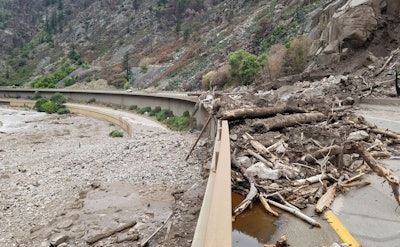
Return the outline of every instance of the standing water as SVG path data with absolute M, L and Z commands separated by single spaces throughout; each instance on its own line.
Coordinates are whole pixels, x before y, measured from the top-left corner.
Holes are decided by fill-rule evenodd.
M 262 246 L 267 243 L 270 238 L 275 231 L 276 227 L 273 223 L 278 219 L 270 215 L 266 212 L 264 208 L 260 202 L 254 202 L 252 208 L 244 211 L 243 213 L 236 217 L 236 220 L 232 224 L 233 230 L 232 234 L 233 240 L 233 247 L 257 247 Z M 232 193 L 232 206 L 233 208 L 239 204 L 244 198 L 243 196 L 236 193 Z

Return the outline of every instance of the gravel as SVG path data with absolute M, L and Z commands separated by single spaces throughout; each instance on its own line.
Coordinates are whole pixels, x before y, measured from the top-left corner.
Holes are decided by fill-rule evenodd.
M 121 138 L 112 138 L 108 136 L 111 131 L 119 128 L 103 121 L 72 114 L 64 115 L 51 115 L 40 113 L 27 109 L 16 109 L 0 105 L 0 120 L 3 124 L 0 129 L 0 246 L 49 246 L 57 235 L 57 246 L 87 246 L 86 239 L 134 220 L 138 222 L 134 228 L 99 241 L 91 246 L 134 246 L 148 237 L 172 211 L 173 216 L 170 227 L 153 240 L 149 246 L 189 246 L 201 204 L 205 183 L 201 176 L 202 164 L 200 157 L 209 151 L 206 147 L 197 149 L 196 153 L 188 162 L 184 160 L 197 134 L 159 130 L 138 131 L 131 137 L 126 134 Z M 137 234 L 140 239 L 135 240 Z

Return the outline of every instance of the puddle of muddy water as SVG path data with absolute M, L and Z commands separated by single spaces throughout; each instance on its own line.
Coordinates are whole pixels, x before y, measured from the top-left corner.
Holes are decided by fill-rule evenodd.
M 262 246 L 267 243 L 270 238 L 275 231 L 276 227 L 273 223 L 278 219 L 272 216 L 265 212 L 265 210 L 260 202 L 255 202 L 251 210 L 247 210 L 240 215 L 236 219 L 232 224 L 233 230 L 232 234 L 233 242 L 233 247 L 257 247 Z M 232 206 L 233 208 L 241 202 L 245 198 L 237 193 L 232 193 Z

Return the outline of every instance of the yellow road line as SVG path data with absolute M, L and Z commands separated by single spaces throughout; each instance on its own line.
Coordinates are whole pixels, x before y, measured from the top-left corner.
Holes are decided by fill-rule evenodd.
M 349 246 L 354 247 L 361 247 L 361 246 L 354 238 L 346 228 L 334 214 L 332 211 L 329 210 L 324 213 L 324 215 L 328 222 L 343 242 L 349 244 Z

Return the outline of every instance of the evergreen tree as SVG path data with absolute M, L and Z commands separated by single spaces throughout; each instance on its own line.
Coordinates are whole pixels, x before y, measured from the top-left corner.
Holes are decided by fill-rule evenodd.
M 123 68 L 126 72 L 126 79 L 129 81 L 131 77 L 131 70 L 129 64 L 129 53 L 127 53 L 129 52 L 125 53 L 125 55 L 124 55 L 122 64 Z

